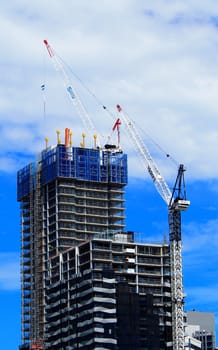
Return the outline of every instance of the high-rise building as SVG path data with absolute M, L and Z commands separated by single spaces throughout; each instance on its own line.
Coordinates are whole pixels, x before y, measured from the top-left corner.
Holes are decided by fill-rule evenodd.
M 40 153 L 36 162 L 29 164 L 18 172 L 18 198 L 21 210 L 21 233 L 22 251 L 21 255 L 22 273 L 22 343 L 20 349 L 139 349 L 159 350 L 172 348 L 171 290 L 169 245 L 165 243 L 153 245 L 134 242 L 134 233 L 125 233 L 125 187 L 127 183 L 127 156 L 119 149 L 112 145 L 107 145 L 102 149 L 97 148 L 73 147 L 67 138 L 68 131 L 65 136 L 65 144 L 58 143 L 56 147 L 48 147 Z M 128 342 L 124 332 L 124 324 L 128 334 Z

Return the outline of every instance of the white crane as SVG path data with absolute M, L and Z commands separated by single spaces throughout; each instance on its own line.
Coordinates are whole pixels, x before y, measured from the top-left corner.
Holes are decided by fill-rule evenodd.
M 124 113 L 119 104 L 117 107 L 121 121 L 125 124 L 128 134 L 141 158 L 144 167 L 149 173 L 157 190 L 168 206 L 169 216 L 169 232 L 170 244 L 171 266 L 171 287 L 172 291 L 171 295 L 172 303 L 172 332 L 173 350 L 184 350 L 184 320 L 183 300 L 184 296 L 183 292 L 182 269 L 182 257 L 181 234 L 181 211 L 185 210 L 189 207 L 190 203 L 186 198 L 184 179 L 184 172 L 185 170 L 183 165 L 179 166 L 177 178 L 172 193 L 157 167 L 134 124 Z
M 190 202 L 186 200 L 186 196 L 184 184 L 184 172 L 185 170 L 183 165 L 179 166 L 177 178 L 172 193 L 157 167 L 133 122 L 128 119 L 119 105 L 116 106 L 121 117 L 121 121 L 125 124 L 128 134 L 140 156 L 144 167 L 149 173 L 157 190 L 168 206 L 169 216 L 169 229 L 170 243 L 171 265 L 172 263 L 171 272 L 172 306 L 172 324 L 173 350 L 184 350 L 184 337 L 183 304 L 182 262 L 182 258 L 181 254 L 182 250 L 181 243 L 181 212 L 187 209 L 190 204 Z M 96 135 L 96 130 L 94 125 L 85 108 L 72 85 L 62 62 L 57 56 L 49 44 L 47 40 L 43 40 L 45 45 L 57 71 L 61 73 L 66 91 L 71 100 L 76 108 L 79 115 L 87 131 L 92 132 Z M 118 145 L 119 143 L 119 129 L 118 130 Z M 119 128 L 120 123 L 119 123 L 115 126 Z
M 50 45 L 46 39 L 43 41 L 47 49 L 48 53 L 54 64 L 55 69 L 61 74 L 64 84 L 64 86 L 69 97 L 71 101 L 75 107 L 77 112 L 80 117 L 87 132 L 92 132 L 94 136 L 95 134 L 96 136 L 96 130 L 94 125 L 90 117 L 80 99 L 76 91 L 71 82 L 62 62 Z

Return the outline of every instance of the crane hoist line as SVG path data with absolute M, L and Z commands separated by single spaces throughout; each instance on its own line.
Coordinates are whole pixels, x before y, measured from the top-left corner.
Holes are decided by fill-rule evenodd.
M 135 148 L 142 161 L 144 167 L 151 177 L 154 184 L 158 192 L 168 206 L 169 235 L 170 243 L 171 271 L 171 286 L 172 324 L 172 334 L 173 350 L 184 350 L 184 311 L 183 307 L 184 303 L 183 285 L 182 276 L 182 265 L 181 222 L 181 212 L 187 210 L 191 202 L 186 199 L 186 194 L 184 176 L 185 169 L 183 164 L 179 165 L 178 171 L 174 187 L 172 193 L 165 180 L 162 176 L 149 151 L 144 143 L 142 138 L 134 123 L 129 119 L 123 111 L 120 105 L 117 105 L 117 109 L 119 114 L 120 119 L 124 124 Z

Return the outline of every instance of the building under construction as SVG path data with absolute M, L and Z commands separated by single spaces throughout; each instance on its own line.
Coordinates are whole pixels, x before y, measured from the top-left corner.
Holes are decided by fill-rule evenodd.
M 128 181 L 127 166 L 127 156 L 118 148 L 112 145 L 106 145 L 101 149 L 95 145 L 91 148 L 86 148 L 83 142 L 80 148 L 71 145 L 69 129 L 66 129 L 64 145 L 59 139 L 55 147 L 46 147 L 39 155 L 37 161 L 29 164 L 18 172 L 18 190 L 17 195 L 21 210 L 22 274 L 22 337 L 20 350 L 29 349 L 47 350 L 74 349 L 155 350 L 173 349 L 172 334 L 171 262 L 170 245 L 166 243 L 160 244 L 145 244 L 134 241 L 134 232 L 125 232 L 125 187 Z

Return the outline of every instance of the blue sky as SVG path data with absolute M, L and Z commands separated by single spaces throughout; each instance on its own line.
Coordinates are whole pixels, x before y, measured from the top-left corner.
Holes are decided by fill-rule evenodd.
M 167 153 L 179 163 L 184 163 L 187 169 L 186 176 L 187 195 L 191 202 L 189 210 L 183 214 L 183 262 L 186 309 L 215 312 L 218 324 L 217 289 L 218 216 L 217 202 L 218 190 L 218 164 L 217 160 L 218 138 L 218 3 L 212 0 L 194 0 L 186 1 L 156 0 L 150 1 L 116 0 L 53 0 L 51 4 L 45 1 L 10 0 L 0 5 L 0 40 L 1 44 L 0 67 L 0 194 L 1 201 L 0 262 L 1 345 L 8 350 L 16 349 L 20 341 L 20 314 L 19 265 L 20 233 L 19 206 L 16 202 L 16 172 L 36 156 L 45 144 L 45 137 L 49 137 L 49 144 L 56 143 L 56 129 L 72 128 L 74 145 L 79 145 L 84 127 L 65 91 L 60 76 L 55 70 L 43 44 L 43 39 L 47 39 L 60 56 L 68 65 L 68 72 L 77 91 L 95 125 L 101 139 L 107 141 L 114 121 L 102 108 L 101 101 L 116 118 L 115 106 L 119 102 L 139 127 L 147 144 L 169 186 L 174 184 L 177 168 Z M 136 231 L 149 241 L 161 241 L 168 232 L 166 205 L 160 197 L 138 159 L 138 158 L 121 125 L 121 142 L 123 149 L 129 156 L 129 183 L 126 196 L 127 218 L 127 229 Z M 87 145 L 92 144 L 92 137 L 87 132 Z M 39 86 L 45 83 L 46 89 L 43 94 Z M 83 84 L 74 77 L 73 72 L 78 75 Z

